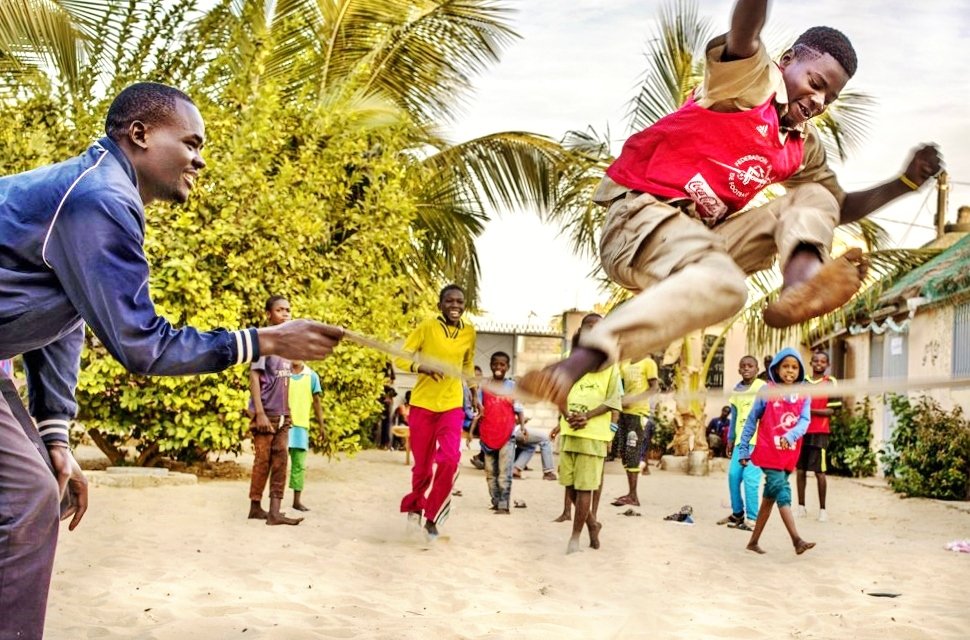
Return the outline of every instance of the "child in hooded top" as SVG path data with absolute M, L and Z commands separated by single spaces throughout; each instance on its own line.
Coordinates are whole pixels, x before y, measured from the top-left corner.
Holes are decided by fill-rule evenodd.
M 792 394 L 757 399 L 748 416 L 741 437 L 738 456 L 743 467 L 752 462 L 761 467 L 765 476 L 765 487 L 754 530 L 747 546 L 748 550 L 764 554 L 758 543 L 775 502 L 797 554 L 801 554 L 815 546 L 814 542 L 807 542 L 798 535 L 791 507 L 791 491 L 788 479 L 798 460 L 798 442 L 806 432 L 810 421 L 811 404 L 808 397 Z M 798 384 L 805 382 L 805 369 L 795 349 L 785 348 L 776 355 L 769 369 L 769 386 Z M 757 429 L 758 445 L 751 453 L 750 442 Z

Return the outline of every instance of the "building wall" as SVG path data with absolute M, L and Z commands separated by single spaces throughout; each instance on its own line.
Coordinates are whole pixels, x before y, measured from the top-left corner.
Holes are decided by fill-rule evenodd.
M 906 336 L 908 352 L 907 357 L 907 381 L 911 382 L 929 378 L 950 378 L 952 373 L 954 306 L 945 306 L 918 312 L 910 322 Z M 870 380 L 870 332 L 845 338 L 846 360 L 847 368 L 845 378 L 864 382 Z M 884 394 L 872 394 L 870 398 L 873 408 L 873 450 L 884 448 L 887 438 L 887 425 L 891 424 L 891 417 Z M 912 399 L 927 395 L 939 402 L 943 408 L 949 410 L 959 405 L 970 410 L 970 389 L 952 390 L 936 388 L 915 390 L 908 393 Z
M 564 340 L 560 337 L 536 336 L 517 336 L 517 364 L 516 375 L 520 376 L 529 371 L 540 369 L 563 358 Z M 547 403 L 526 405 L 526 415 L 529 419 L 528 428 L 534 428 L 551 429 L 555 427 L 558 419 L 558 413 L 554 406 Z

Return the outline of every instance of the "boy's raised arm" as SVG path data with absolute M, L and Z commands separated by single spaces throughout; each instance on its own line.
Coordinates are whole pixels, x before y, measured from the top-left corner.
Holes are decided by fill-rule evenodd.
M 723 59 L 728 60 L 748 58 L 754 55 L 760 47 L 760 33 L 766 22 L 768 7 L 768 0 L 738 0 L 732 14 L 730 28 L 727 34 L 727 40 Z

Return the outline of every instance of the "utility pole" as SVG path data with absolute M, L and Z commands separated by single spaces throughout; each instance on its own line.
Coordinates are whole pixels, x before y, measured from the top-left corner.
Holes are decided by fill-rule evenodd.
M 937 206 L 936 219 L 937 239 L 942 238 L 945 233 L 946 220 L 948 204 L 948 197 L 950 187 L 948 181 L 948 174 L 944 169 L 937 177 Z

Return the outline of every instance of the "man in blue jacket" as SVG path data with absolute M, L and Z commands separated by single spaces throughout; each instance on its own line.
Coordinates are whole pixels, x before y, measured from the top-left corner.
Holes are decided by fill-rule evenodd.
M 68 447 L 68 422 L 76 415 L 75 393 L 85 324 L 129 371 L 148 375 L 181 375 L 215 372 L 268 355 L 304 360 L 319 360 L 329 355 L 342 336 L 342 329 L 307 320 L 296 320 L 272 327 L 202 332 L 190 327 L 176 329 L 156 313 L 148 288 L 149 267 L 143 249 L 145 225 L 144 206 L 154 201 L 185 202 L 200 170 L 206 166 L 200 154 L 205 140 L 201 114 L 185 93 L 158 83 L 138 83 L 123 90 L 110 105 L 106 121 L 106 135 L 74 159 L 0 179 L 0 360 L 22 354 L 29 392 L 29 416 L 10 380 L 0 382 L 0 637 L 41 638 L 58 528 L 58 516 L 71 517 L 70 531 L 78 525 L 87 507 L 87 483 Z

